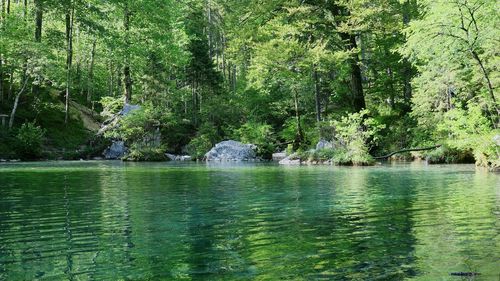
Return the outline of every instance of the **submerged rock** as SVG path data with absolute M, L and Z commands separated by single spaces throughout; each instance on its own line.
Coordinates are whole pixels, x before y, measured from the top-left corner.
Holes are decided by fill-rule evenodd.
M 120 159 L 125 156 L 125 155 L 128 151 L 128 149 L 125 145 L 123 141 L 113 141 L 113 142 L 110 147 L 107 148 L 103 153 L 105 159 L 111 160 L 116 159 Z
M 247 161 L 256 160 L 256 154 L 255 152 L 256 146 L 252 144 L 244 144 L 240 142 L 232 140 L 227 140 L 229 141 L 224 141 L 217 144 L 210 151 L 205 154 L 205 161 Z

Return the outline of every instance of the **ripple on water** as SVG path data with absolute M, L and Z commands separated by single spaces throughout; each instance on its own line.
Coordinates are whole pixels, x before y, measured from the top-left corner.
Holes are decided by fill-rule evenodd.
M 310 167 L 286 168 L 268 165 L 256 165 L 231 167 L 192 165 L 101 163 L 103 162 L 53 164 L 35 163 L 0 167 L 0 280 L 30 280 L 38 278 L 50 280 L 183 279 L 233 280 L 238 279 L 285 280 L 400 280 L 409 278 L 419 280 L 457 280 L 448 273 L 473 271 L 483 273 L 475 280 L 490 280 L 499 274 L 500 246 L 500 181 L 498 175 L 478 172 L 470 166 L 403 166 L 362 168 Z

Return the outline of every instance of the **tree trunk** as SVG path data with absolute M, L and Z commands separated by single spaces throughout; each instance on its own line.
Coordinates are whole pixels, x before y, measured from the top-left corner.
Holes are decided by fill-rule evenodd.
M 42 0 L 34 0 L 35 8 L 35 42 L 41 42 L 42 36 L 43 13 L 43 7 Z
M 7 9 L 7 14 L 10 14 L 11 5 L 11 1 L 9 0 L 7 0 L 7 7 L 6 11 Z
M 403 95 L 405 103 L 405 111 L 408 112 L 411 110 L 412 87 L 411 83 L 412 77 L 412 67 L 410 63 L 407 58 L 403 58 L 402 62 L 403 66 L 403 72 L 402 70 L 403 79 Z M 403 5 L 403 26 L 406 27 L 409 25 L 411 18 L 411 13 L 412 5 L 410 0 L 406 0 Z
M 362 80 L 362 73 L 359 64 L 359 58 L 357 54 L 354 54 L 349 60 L 351 71 L 351 75 L 350 84 L 353 97 L 353 106 L 354 110 L 358 112 L 367 107 L 366 106 L 363 89 Z M 339 35 L 344 42 L 346 50 L 352 51 L 357 48 L 356 35 L 345 32 L 340 32 Z M 333 1 L 332 2 L 332 6 L 329 7 L 333 15 L 341 18 L 350 14 L 349 10 L 340 6 Z M 345 22 L 337 21 L 336 24 L 339 25 L 343 24 Z
M 500 111 L 498 107 L 496 99 L 494 94 L 494 90 L 490 80 L 488 71 L 486 70 L 482 61 L 476 51 L 472 50 L 471 49 L 471 54 L 478 64 L 483 74 L 483 76 L 487 83 L 488 89 L 489 94 L 493 102 L 493 106 L 496 112 L 500 115 Z
M 93 41 L 91 55 L 90 59 L 89 74 L 89 83 L 87 91 L 87 102 L 91 102 L 93 91 L 93 83 L 94 65 L 96 49 L 96 44 L 97 40 L 96 36 Z
M 70 7 L 66 14 L 66 30 L 67 50 L 66 73 L 66 84 L 65 107 L 65 124 L 68 124 L 69 106 L 70 93 L 71 81 L 71 75 L 73 55 L 73 35 L 74 13 L 74 7 L 70 1 Z
M 23 16 L 26 21 L 26 19 L 28 14 L 28 10 L 27 6 L 28 6 L 27 0 L 24 0 L 23 11 Z
M 24 91 L 28 81 L 28 77 L 25 73 L 24 78 L 24 80 L 23 85 L 19 91 L 16 95 L 15 99 L 11 113 L 9 121 L 9 129 L 12 129 L 14 122 L 15 115 L 18 107 L 19 101 L 21 95 Z
M 355 111 L 358 112 L 367 107 L 366 106 L 363 89 L 362 81 L 362 77 L 361 70 L 359 64 L 359 60 L 357 54 L 351 59 L 350 65 L 351 63 L 351 87 L 353 95 L 353 103 Z M 350 45 L 351 50 L 357 48 L 356 40 L 354 35 L 349 35 Z
M 125 65 L 123 70 L 124 78 L 125 101 L 125 103 L 129 103 L 131 101 L 132 93 L 132 83 L 130 65 L 130 51 L 129 47 L 130 43 L 129 37 L 130 23 L 130 14 L 128 3 L 126 1 L 124 11 L 124 26 L 126 51 L 125 54 Z
M 320 87 L 319 83 L 318 72 L 316 68 L 316 66 L 314 66 L 314 72 L 315 90 L 315 101 L 316 117 L 316 121 L 319 122 L 321 121 L 321 111 L 320 92 Z
M 295 150 L 297 150 L 300 146 L 303 141 L 303 134 L 301 126 L 301 118 L 299 110 L 299 107 L 298 94 L 296 89 L 294 89 L 294 103 L 297 127 L 297 129 L 294 143 L 293 148 Z
M 3 65 L 3 57 L 1 53 L 0 56 L 0 103 L 3 103 L 4 97 L 3 85 L 4 85 Z

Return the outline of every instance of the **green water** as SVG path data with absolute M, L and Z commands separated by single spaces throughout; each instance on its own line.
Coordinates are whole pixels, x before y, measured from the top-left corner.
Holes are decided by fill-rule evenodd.
M 0 280 L 337 280 L 470 280 L 452 276 L 451 272 L 475 271 L 482 274 L 471 280 L 500 280 L 500 176 L 467 165 L 447 166 L 429 166 L 414 164 L 360 168 L 316 167 L 283 167 L 267 164 L 228 165 L 180 164 L 142 164 L 111 162 L 24 163 L 0 165 Z

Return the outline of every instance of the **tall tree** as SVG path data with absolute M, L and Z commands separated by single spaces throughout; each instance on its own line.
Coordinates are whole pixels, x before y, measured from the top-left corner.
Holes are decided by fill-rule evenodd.
M 131 46 L 130 37 L 130 20 L 131 14 L 129 1 L 125 0 L 124 5 L 123 14 L 123 21 L 124 33 L 125 41 L 124 39 L 125 47 L 125 52 L 124 64 L 123 73 L 124 97 L 125 103 L 130 103 L 132 98 L 132 93 L 133 81 L 131 75 L 131 69 L 130 62 L 131 64 L 130 51 Z
M 73 45 L 74 15 L 75 9 L 73 1 L 70 0 L 67 9 L 65 17 L 66 29 L 66 46 L 67 50 L 66 63 L 66 79 L 65 102 L 65 123 L 68 124 L 69 110 L 70 94 L 72 74 L 73 50 Z

